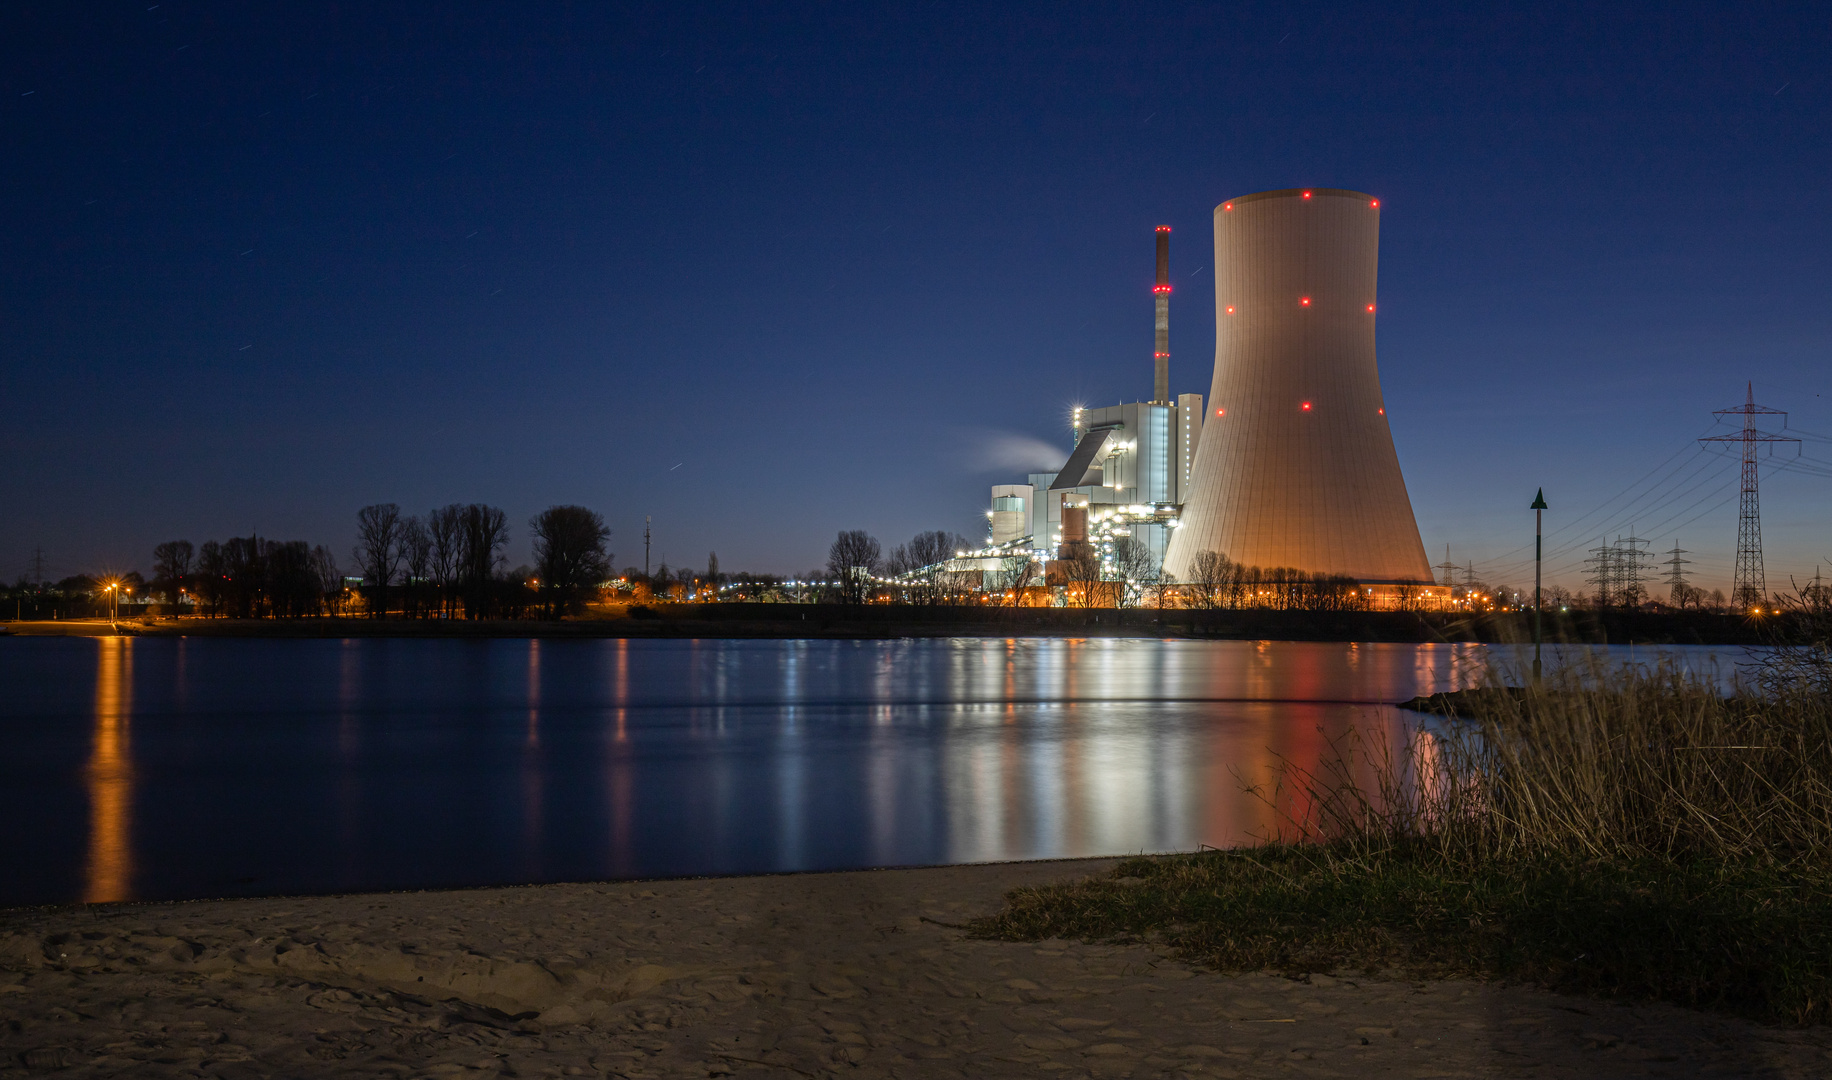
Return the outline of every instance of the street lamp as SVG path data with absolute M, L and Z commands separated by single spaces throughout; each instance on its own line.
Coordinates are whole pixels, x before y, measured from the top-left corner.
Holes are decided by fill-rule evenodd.
M 1537 684 L 1541 673 L 1540 653 L 1542 636 L 1541 629 L 1541 566 L 1542 536 L 1541 521 L 1544 509 L 1549 508 L 1545 502 L 1542 488 L 1537 491 L 1535 499 L 1529 508 L 1535 509 L 1536 527 L 1535 555 L 1534 626 L 1534 679 Z

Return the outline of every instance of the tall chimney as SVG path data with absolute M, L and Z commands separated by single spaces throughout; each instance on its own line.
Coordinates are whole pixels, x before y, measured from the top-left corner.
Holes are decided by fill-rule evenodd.
M 1152 402 L 1161 404 L 1169 402 L 1168 361 L 1169 357 L 1168 338 L 1168 306 L 1171 289 L 1168 272 L 1170 227 L 1161 225 L 1156 231 L 1156 283 L 1154 287 L 1155 309 L 1154 391 Z

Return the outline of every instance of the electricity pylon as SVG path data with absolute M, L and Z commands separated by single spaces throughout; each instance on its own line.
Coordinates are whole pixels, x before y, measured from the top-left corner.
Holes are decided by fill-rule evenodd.
M 1757 449 L 1762 444 L 1799 443 L 1798 439 L 1758 430 L 1755 418 L 1761 415 L 1787 416 L 1786 412 L 1757 405 L 1753 400 L 1753 381 L 1748 385 L 1746 402 L 1743 406 L 1713 411 L 1721 419 L 1740 415 L 1743 419 L 1743 429 L 1736 434 L 1700 438 L 1701 443 L 1741 443 L 1741 488 L 1736 570 L 1733 587 L 1733 602 L 1738 608 L 1756 609 L 1767 599 L 1759 511 Z

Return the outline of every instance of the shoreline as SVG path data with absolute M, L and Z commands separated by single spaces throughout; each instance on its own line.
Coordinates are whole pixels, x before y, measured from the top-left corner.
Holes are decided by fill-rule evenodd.
M 1050 1071 L 1069 1076 L 1320 1076 L 1515 1075 L 1529 1061 L 1546 1077 L 1609 1074 L 1815 1076 L 1832 1060 L 1832 1029 L 1783 1030 L 1665 1005 L 1621 1005 L 1513 985 L 1339 973 L 1296 981 L 1271 974 L 1226 975 L 1184 963 L 1145 943 L 1009 942 L 972 939 L 959 927 L 998 909 L 1006 890 L 1100 872 L 1117 861 L 1097 859 L 722 878 L 0 911 L 0 1078 L 61 1069 L 60 1075 L 510 1075 L 954 1077 Z
M 107 621 L 98 619 L 0 622 L 3 636 L 103 636 L 122 633 L 148 637 L 322 638 L 445 638 L 812 639 L 867 640 L 949 637 L 1014 637 L 1522 644 L 1532 641 L 1531 616 L 1518 613 L 1476 616 L 1396 612 L 1239 610 L 914 607 L 729 603 L 596 612 L 562 621 L 395 619 L 320 617 L 287 620 L 202 618 Z M 1545 620 L 1546 645 L 1609 644 L 1782 645 L 1801 636 L 1795 619 L 1783 616 L 1760 620 L 1718 613 L 1617 612 L 1572 612 Z

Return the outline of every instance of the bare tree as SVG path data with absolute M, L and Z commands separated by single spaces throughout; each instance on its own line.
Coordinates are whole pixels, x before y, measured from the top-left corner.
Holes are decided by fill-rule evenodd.
M 310 564 L 326 609 L 333 615 L 337 614 L 343 599 L 343 577 L 331 551 L 320 544 L 311 550 Z
M 908 576 L 908 595 L 913 602 L 920 604 L 937 604 L 947 597 L 955 577 L 946 571 L 946 564 L 961 552 L 972 547 L 971 543 L 959 535 L 939 530 L 920 532 L 906 545 L 899 545 L 891 556 L 892 574 Z
M 851 604 L 863 604 L 872 586 L 871 577 L 880 566 L 882 554 L 879 542 L 862 530 L 841 531 L 830 548 L 826 570 L 829 576 L 835 579 L 842 601 Z
M 467 618 L 474 619 L 484 618 L 491 614 L 496 570 L 506 561 L 502 552 L 510 538 L 506 515 L 501 509 L 481 504 L 471 504 L 462 508 L 458 583 L 463 596 Z
M 1146 543 L 1131 537 L 1122 537 L 1114 544 L 1113 561 L 1113 573 L 1120 586 L 1120 606 L 1136 606 L 1142 599 L 1146 590 L 1157 582 L 1160 566 Z
M 181 595 L 188 585 L 194 553 L 193 545 L 187 540 L 176 540 L 158 544 L 154 550 L 154 584 L 167 598 L 167 614 L 175 618 L 179 615 Z
M 369 602 L 371 617 L 382 618 L 387 610 L 388 590 L 399 568 L 402 556 L 401 541 L 405 523 L 397 503 L 367 505 L 358 512 L 359 534 L 353 557 L 360 568 L 366 586 L 370 591 Z
M 316 615 L 321 610 L 322 602 L 318 576 L 313 568 L 311 548 L 306 541 L 280 542 L 262 539 L 260 546 L 266 609 L 276 618 L 300 618 Z
M 418 516 L 406 518 L 401 531 L 400 544 L 404 574 L 403 584 L 404 610 L 410 617 L 421 617 L 424 607 L 423 601 L 429 585 L 434 543 L 430 530 Z
M 1000 560 L 1001 587 L 1010 591 L 1013 608 L 1022 606 L 1023 591 L 1034 573 L 1036 562 L 1030 554 L 1008 555 Z
M 220 543 L 212 540 L 202 544 L 198 554 L 194 582 L 196 598 L 207 616 L 214 617 L 220 613 L 223 600 L 226 577 L 224 561 Z
M 1103 593 L 1102 570 L 1099 556 L 1090 549 L 1073 553 L 1058 561 L 1068 593 L 1068 601 L 1072 607 L 1078 602 L 1081 607 L 1091 608 L 1099 604 Z
M 1231 561 L 1223 554 L 1210 550 L 1204 550 L 1197 553 L 1192 561 L 1191 570 L 1190 590 L 1197 607 L 1214 608 L 1220 606 L 1225 598 L 1225 591 L 1233 575 Z
M 550 507 L 530 520 L 539 586 L 546 616 L 554 619 L 579 608 L 588 592 L 601 584 L 610 574 L 611 557 L 606 553 L 605 542 L 610 534 L 601 515 L 584 507 L 565 505 Z
M 232 617 L 243 619 L 258 618 L 264 616 L 266 599 L 265 564 L 261 543 L 257 535 L 245 537 L 230 537 L 221 547 L 223 574 L 224 603 Z
M 427 529 L 432 541 L 430 565 L 430 575 L 440 597 L 440 610 L 443 617 L 451 618 L 455 600 L 454 587 L 458 580 L 463 550 L 465 507 L 460 504 L 451 505 L 429 512 Z

